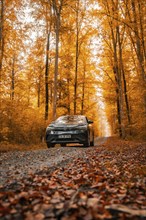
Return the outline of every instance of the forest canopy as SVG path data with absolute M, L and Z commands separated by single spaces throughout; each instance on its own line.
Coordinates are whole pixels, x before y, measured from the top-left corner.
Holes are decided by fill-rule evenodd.
M 1 85 L 0 90 L 0 124 L 1 126 L 0 141 L 4 141 L 27 144 L 39 142 L 44 133 L 47 124 L 62 114 L 83 114 L 94 120 L 96 135 L 117 135 L 123 138 L 133 137 L 142 138 L 146 137 L 145 131 L 146 111 L 146 77 L 145 70 L 146 52 L 145 37 L 146 31 L 145 22 L 146 18 L 145 11 L 145 4 L 143 0 L 31 0 L 27 1 L 13 0 L 0 0 L 0 81 Z

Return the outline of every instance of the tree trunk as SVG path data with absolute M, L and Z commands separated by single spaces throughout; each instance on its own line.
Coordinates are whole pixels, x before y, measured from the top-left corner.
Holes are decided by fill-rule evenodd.
M 117 116 L 118 120 L 119 134 L 120 137 L 123 137 L 124 134 L 122 122 L 122 117 L 123 113 L 122 106 L 122 92 L 121 77 L 119 70 L 118 63 L 117 50 L 117 46 L 115 41 L 113 37 L 112 41 L 113 41 L 114 57 L 114 69 L 113 67 L 114 71 L 115 79 L 117 86 L 116 90 L 117 102 Z
M 145 87 L 146 83 L 146 77 L 144 67 L 145 66 L 144 63 L 144 56 L 145 50 L 144 48 L 144 52 L 142 48 L 144 39 L 144 37 L 141 41 L 140 33 L 139 35 L 140 24 L 139 26 L 138 22 L 140 23 L 138 19 L 138 17 L 136 9 L 136 5 L 134 0 L 131 0 L 131 3 L 133 15 L 134 25 L 134 29 L 136 44 L 136 51 L 137 57 L 139 64 L 139 69 L 141 77 L 142 91 L 143 100 L 144 104 L 144 115 L 146 112 L 146 92 L 143 92 L 144 89 L 145 91 L 146 85 Z M 138 12 L 141 14 L 141 11 Z M 140 8 L 140 4 L 139 2 L 139 6 Z M 140 14 L 139 16 L 141 16 Z M 145 16 L 144 14 L 143 16 Z M 142 29 L 140 30 L 142 31 Z M 142 33 L 144 32 L 140 32 Z M 141 36 L 143 37 L 145 36 Z M 142 8 L 141 9 L 142 11 Z
M 53 105 L 53 119 L 57 118 L 56 117 L 57 100 L 57 89 L 58 73 L 58 65 L 59 49 L 59 22 L 57 17 L 56 26 L 56 47 L 55 62 L 54 77 L 54 90 Z
M 57 119 L 56 118 L 57 102 L 57 91 L 58 75 L 58 67 L 59 51 L 59 40 L 60 26 L 60 22 L 61 12 L 62 8 L 63 0 L 60 0 L 60 4 L 58 7 L 56 2 L 57 1 L 53 0 L 53 7 L 55 19 L 55 34 L 56 39 L 55 60 L 54 77 L 54 87 L 53 104 L 53 120 Z
M 145 12 L 145 2 L 142 0 L 140 1 L 138 1 L 138 5 L 139 21 L 140 37 L 141 41 L 141 45 L 143 53 L 144 59 L 145 62 L 146 58 L 146 51 L 145 36 L 145 21 L 146 17 Z
M 84 103 L 85 89 L 85 79 L 86 71 L 84 66 L 83 80 L 82 90 L 82 94 L 81 107 L 81 113 L 83 116 L 84 112 Z
M 49 88 L 48 84 L 49 80 L 49 58 L 50 42 L 50 30 L 47 37 L 47 42 L 46 53 L 46 57 L 45 72 L 45 120 L 49 119 L 48 118 L 49 106 Z
M 67 85 L 68 89 L 67 87 L 68 95 L 68 113 L 70 116 L 70 110 L 71 112 L 70 105 L 70 74 L 68 72 L 67 81 Z
M 118 43 L 117 39 L 118 35 L 118 24 L 114 24 L 112 19 L 109 19 L 109 25 L 111 32 L 111 39 L 113 50 L 113 70 L 115 78 L 116 86 L 116 91 L 115 89 L 116 95 L 117 115 L 118 123 L 118 128 L 120 138 L 121 136 L 122 138 L 124 134 L 123 125 L 123 114 L 122 97 L 122 86 L 121 75 L 121 71 L 119 68 L 118 50 Z M 107 14 L 111 15 L 111 17 L 116 16 L 114 15 L 118 16 L 118 2 L 114 3 L 114 1 L 111 2 L 111 5 L 108 1 L 104 3 L 107 11 Z
M 118 122 L 119 136 L 123 138 L 125 136 L 125 132 L 123 116 L 124 116 L 123 107 L 123 94 L 122 81 L 122 77 L 120 59 L 120 53 L 119 49 L 120 43 L 120 36 L 119 25 L 118 23 L 114 24 L 112 20 L 110 20 L 109 23 L 111 30 L 111 34 L 113 49 L 113 56 L 114 64 L 113 68 L 115 77 L 115 79 L 117 86 L 116 90 L 117 102 L 117 114 Z M 118 1 L 115 2 L 115 4 L 113 0 L 112 2 L 112 6 L 107 4 L 108 14 L 112 13 L 112 16 L 116 16 L 118 20 Z M 112 7 L 112 11 L 111 13 L 110 7 Z
M 40 106 L 40 101 L 41 89 L 41 85 L 40 78 L 39 76 L 38 88 L 38 92 L 37 90 L 38 96 L 38 102 L 37 105 L 39 109 Z
M 3 30 L 4 15 L 4 2 L 5 1 L 1 0 L 1 4 L 0 15 L 0 82 L 2 79 L 2 65 L 3 59 L 4 45 Z
M 79 50 L 79 0 L 77 0 L 77 4 L 76 15 L 76 52 L 75 67 L 75 72 L 74 87 L 74 114 L 76 114 L 77 100 L 77 88 L 78 84 L 77 86 L 78 80 L 78 66 Z
M 11 100 L 13 101 L 14 100 L 15 88 L 15 55 L 14 55 L 12 63 L 12 69 L 11 82 Z
M 121 88 L 122 86 L 122 77 L 123 79 L 124 93 L 126 108 L 126 112 L 129 126 L 131 124 L 131 120 L 130 113 L 129 103 L 127 93 L 127 85 L 126 81 L 124 68 L 123 61 L 122 46 L 122 42 L 121 40 L 119 28 L 117 28 L 117 35 L 119 51 L 119 68 L 121 72 L 120 76 L 121 80 Z M 122 103 L 122 110 L 123 108 L 123 96 L 122 99 L 121 101 Z M 122 93 L 121 96 L 122 96 L 124 95 Z

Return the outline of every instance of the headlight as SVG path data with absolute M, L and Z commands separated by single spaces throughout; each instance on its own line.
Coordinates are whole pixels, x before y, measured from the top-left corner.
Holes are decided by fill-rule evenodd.
M 86 130 L 84 129 L 85 130 L 80 130 L 79 129 L 80 133 L 85 133 Z
M 48 126 L 46 129 L 46 132 L 50 132 L 49 133 L 52 131 L 52 127 Z
M 83 133 L 87 130 L 87 126 L 79 126 L 78 129 L 79 132 Z

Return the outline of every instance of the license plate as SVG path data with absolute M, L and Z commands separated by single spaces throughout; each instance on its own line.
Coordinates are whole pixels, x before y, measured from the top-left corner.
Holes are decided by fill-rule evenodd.
M 71 135 L 59 135 L 59 138 L 71 138 Z

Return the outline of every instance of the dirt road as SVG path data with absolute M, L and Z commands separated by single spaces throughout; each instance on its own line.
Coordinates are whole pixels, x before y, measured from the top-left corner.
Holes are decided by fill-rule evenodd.
M 0 219 L 5 220 L 19 220 L 23 219 L 28 220 L 74 220 L 78 219 L 89 220 L 108 219 L 137 220 L 146 219 L 146 205 L 145 201 L 146 195 L 146 189 L 145 185 L 146 179 L 146 143 L 142 142 L 135 142 L 119 140 L 114 138 L 97 138 L 94 147 L 85 148 L 81 147 L 57 147 L 48 149 L 14 152 L 3 153 L 1 156 L 1 175 L 0 198 Z
M 43 169 L 52 169 L 63 164 L 72 160 L 75 158 L 82 157 L 84 156 L 84 152 L 86 152 L 87 148 L 84 148 L 80 146 L 73 147 L 75 146 L 63 147 L 57 146 L 53 148 L 48 149 L 44 142 L 45 148 L 40 150 L 23 151 L 25 152 L 19 151 L 12 151 L 4 153 L 1 154 L 0 159 L 0 185 L 3 185 L 7 183 L 11 183 L 21 178 L 33 173 L 38 172 Z M 95 138 L 95 146 L 97 147 L 104 143 L 106 143 L 105 142 L 107 138 L 105 137 Z

